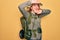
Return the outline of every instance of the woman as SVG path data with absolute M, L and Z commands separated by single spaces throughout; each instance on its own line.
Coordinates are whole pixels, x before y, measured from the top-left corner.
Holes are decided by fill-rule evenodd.
M 30 29 L 32 33 L 32 34 L 30 39 L 26 39 L 29 40 L 42 40 L 41 37 L 42 39 L 42 34 L 40 22 L 41 18 L 42 17 L 50 13 L 51 11 L 48 9 L 41 9 L 40 6 L 41 3 L 39 3 L 39 0 L 30 0 L 32 1 L 28 1 L 18 6 L 20 7 L 18 7 L 19 9 L 22 13 L 26 20 L 28 24 L 26 25 L 28 25 L 28 29 Z M 25 7 L 29 6 L 30 6 L 29 10 L 28 11 L 24 9 Z

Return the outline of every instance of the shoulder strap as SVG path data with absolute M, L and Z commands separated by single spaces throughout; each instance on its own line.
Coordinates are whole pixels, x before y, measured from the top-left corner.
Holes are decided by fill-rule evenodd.
M 32 15 L 30 11 L 28 18 L 28 22 L 30 25 L 31 21 Z

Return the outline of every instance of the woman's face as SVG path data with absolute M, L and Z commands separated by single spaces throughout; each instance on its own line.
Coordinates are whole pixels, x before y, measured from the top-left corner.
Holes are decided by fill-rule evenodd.
M 40 6 L 38 4 L 34 4 L 31 6 L 31 10 L 35 12 L 36 11 L 40 9 Z

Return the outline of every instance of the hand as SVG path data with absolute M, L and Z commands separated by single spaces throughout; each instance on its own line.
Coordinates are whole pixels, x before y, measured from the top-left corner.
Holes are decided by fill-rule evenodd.
M 41 14 L 42 12 L 42 10 L 35 10 L 34 12 L 37 14 Z
M 42 10 L 38 10 L 37 13 L 37 14 L 41 14 L 42 12 Z

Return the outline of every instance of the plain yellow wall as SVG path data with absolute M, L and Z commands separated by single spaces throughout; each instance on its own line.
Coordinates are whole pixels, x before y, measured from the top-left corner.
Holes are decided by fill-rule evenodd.
M 0 0 L 0 40 L 21 40 L 19 37 L 19 32 L 22 28 L 21 27 L 20 18 L 22 15 L 20 11 L 18 9 L 18 5 L 26 1 L 27 0 Z M 45 8 L 46 9 L 47 8 L 51 10 L 52 11 L 51 14 L 50 14 L 46 16 L 41 19 L 41 25 L 43 33 L 42 34 L 42 39 L 45 40 L 60 40 L 60 0 L 41 0 L 42 4 L 43 2 L 43 6 L 41 6 L 41 8 Z

